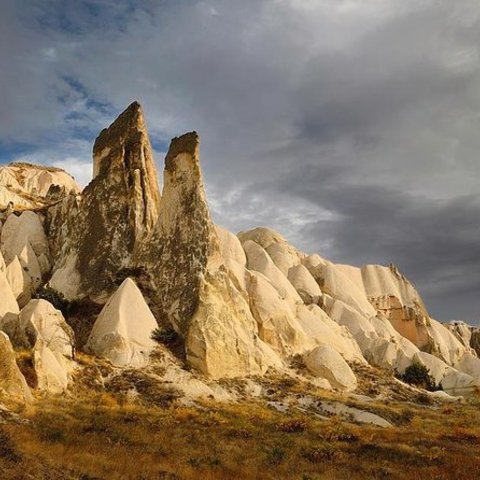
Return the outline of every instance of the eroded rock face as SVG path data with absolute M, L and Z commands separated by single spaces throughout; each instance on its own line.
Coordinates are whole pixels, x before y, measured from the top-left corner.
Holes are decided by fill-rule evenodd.
M 109 128 L 102 131 L 94 144 L 94 177 L 79 199 L 67 198 L 64 205 L 50 210 L 48 220 L 50 241 L 53 245 L 52 252 L 56 254 L 54 272 L 50 285 L 69 298 L 88 296 L 94 300 L 104 301 L 117 286 L 116 282 L 119 271 L 133 268 L 132 256 L 153 227 L 158 217 L 160 197 L 155 166 L 141 107 L 136 101 L 128 107 Z M 64 286 L 65 277 L 73 277 L 74 281 Z M 62 227 L 66 215 L 68 224 Z
M 66 322 L 62 314 L 59 310 L 55 309 L 53 305 L 44 299 L 33 299 L 21 310 L 15 330 L 9 333 L 13 343 L 17 348 L 29 349 L 33 348 L 40 338 L 46 346 L 53 352 L 62 355 L 68 358 L 73 358 L 74 354 L 74 333 L 72 329 Z
M 398 270 L 395 266 L 385 267 L 377 265 L 368 265 L 362 268 L 362 276 L 365 289 L 368 298 L 376 310 L 386 316 L 398 332 L 421 348 L 427 346 L 429 342 L 427 327 L 429 316 L 421 297 L 413 286 Z
M 28 163 L 17 162 L 4 166 L 0 166 L 0 209 L 6 209 L 10 202 L 13 208 L 35 208 L 42 207 L 60 199 L 71 191 L 79 192 L 80 188 L 71 175 L 59 168 L 36 165 Z
M 11 286 L 4 272 L 0 270 L 0 329 L 3 329 L 4 325 L 12 321 L 15 321 L 19 313 L 19 307 L 15 295 L 12 290 Z
M 164 178 L 160 216 L 154 230 L 138 253 L 138 265 L 148 271 L 152 278 L 153 302 L 154 311 L 163 323 L 170 323 L 181 336 L 186 336 L 190 321 L 198 308 L 201 282 L 207 269 L 216 267 L 222 263 L 219 244 L 206 201 L 199 161 L 199 138 L 195 131 L 172 140 L 165 162 Z
M 17 365 L 14 350 L 6 333 L 0 332 L 0 394 L 7 395 L 8 397 L 12 397 L 18 400 L 29 402 L 33 399 L 29 388 L 24 378 Z
M 281 368 L 282 362 L 269 346 L 259 338 L 257 325 L 250 312 L 249 307 L 241 295 L 231 283 L 225 272 L 217 271 L 213 273 L 207 272 L 205 277 L 201 279 L 198 300 L 198 308 L 190 321 L 186 341 L 187 361 L 196 369 L 214 378 L 243 376 L 251 374 L 264 374 L 269 367 Z

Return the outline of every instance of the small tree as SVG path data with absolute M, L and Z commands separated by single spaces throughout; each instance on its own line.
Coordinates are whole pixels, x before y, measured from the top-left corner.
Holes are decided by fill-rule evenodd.
M 158 343 L 170 344 L 174 343 L 178 338 L 177 332 L 172 328 L 158 327 L 152 331 L 151 338 Z
M 422 364 L 415 360 L 411 365 L 407 367 L 403 375 L 400 375 L 399 378 L 403 381 L 409 384 L 418 386 L 425 389 L 429 391 L 434 391 L 440 389 L 439 385 L 436 384 L 434 378 L 430 375 L 430 371 L 426 366 Z

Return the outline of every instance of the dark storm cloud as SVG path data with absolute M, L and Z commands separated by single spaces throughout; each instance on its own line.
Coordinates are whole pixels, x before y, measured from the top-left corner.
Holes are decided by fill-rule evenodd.
M 475 321 L 479 310 L 479 256 L 480 102 L 480 7 L 476 0 L 443 1 L 363 0 L 140 1 L 4 0 L 0 7 L 0 57 L 3 65 L 0 80 L 0 158 L 22 158 L 65 166 L 86 183 L 90 174 L 90 150 L 95 135 L 135 98 L 143 102 L 159 164 L 169 138 L 193 128 L 200 132 L 207 192 L 216 221 L 234 231 L 262 224 L 273 226 L 299 247 L 345 263 L 395 263 L 415 282 L 434 315 L 441 319 L 460 317 Z

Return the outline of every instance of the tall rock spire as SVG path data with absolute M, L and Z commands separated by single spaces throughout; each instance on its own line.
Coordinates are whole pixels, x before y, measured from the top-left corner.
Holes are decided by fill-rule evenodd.
M 93 151 L 93 166 L 94 178 L 82 193 L 77 209 L 71 209 L 72 201 L 66 202 L 50 212 L 50 236 L 52 244 L 62 246 L 57 254 L 51 286 L 69 297 L 79 297 L 87 295 L 95 299 L 105 299 L 116 287 L 115 281 L 119 270 L 132 268 L 132 255 L 153 228 L 159 215 L 160 196 L 155 165 L 141 106 L 135 101 L 106 129 L 102 131 L 96 140 Z M 65 289 L 65 276 L 76 280 L 68 282 L 68 293 Z M 57 239 L 58 235 L 64 236 L 66 245 Z
M 190 132 L 172 140 L 165 161 L 164 177 L 160 218 L 150 237 L 144 244 L 139 256 L 139 263 L 150 272 L 154 282 L 156 312 L 170 322 L 181 334 L 185 334 L 190 320 L 197 308 L 198 302 L 200 279 L 208 267 L 221 261 L 218 243 L 214 230 L 205 196 L 202 176 L 199 161 L 199 138 L 196 132 Z

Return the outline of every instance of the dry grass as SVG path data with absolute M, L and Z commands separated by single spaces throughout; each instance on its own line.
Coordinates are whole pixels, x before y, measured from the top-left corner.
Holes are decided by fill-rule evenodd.
M 386 429 L 352 424 L 335 416 L 327 420 L 318 419 L 308 414 L 279 412 L 260 402 L 245 401 L 236 404 L 202 403 L 195 406 L 183 406 L 174 401 L 151 407 L 122 402 L 114 393 L 93 394 L 89 399 L 40 400 L 36 408 L 24 413 L 29 423 L 2 425 L 0 431 L 0 478 L 7 480 L 20 478 L 45 479 L 235 479 L 412 479 L 445 479 L 470 480 L 479 477 L 480 459 L 477 454 L 480 442 L 480 409 L 477 401 L 439 406 L 408 405 L 408 411 L 404 403 L 374 404 L 372 408 L 390 412 L 390 418 L 397 418 L 397 427 Z

